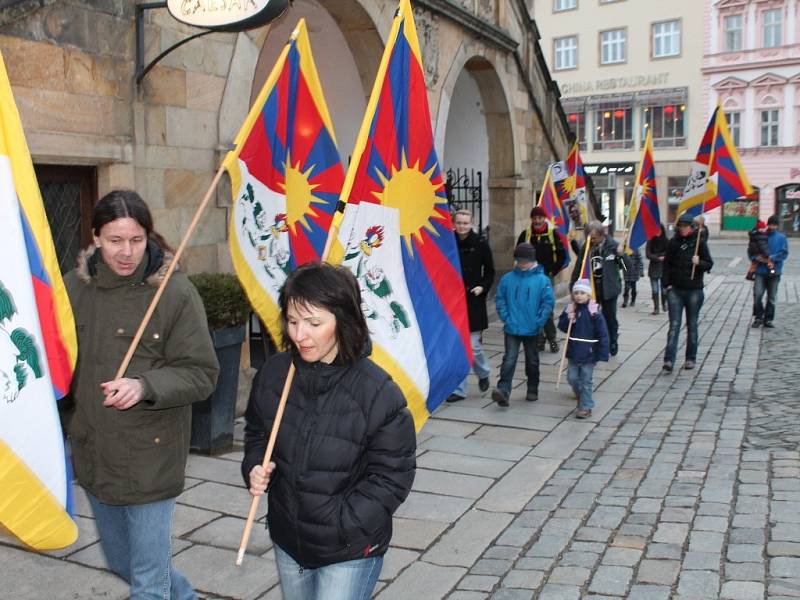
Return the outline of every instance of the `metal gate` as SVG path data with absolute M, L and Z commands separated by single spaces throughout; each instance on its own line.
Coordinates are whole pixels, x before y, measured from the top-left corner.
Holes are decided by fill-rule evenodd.
M 489 231 L 489 226 L 484 227 L 482 205 L 482 172 L 474 169 L 463 169 L 458 168 L 446 170 L 446 190 L 449 208 L 452 213 L 458 210 L 468 210 L 472 213 L 473 223 L 478 225 L 478 230 L 488 241 Z

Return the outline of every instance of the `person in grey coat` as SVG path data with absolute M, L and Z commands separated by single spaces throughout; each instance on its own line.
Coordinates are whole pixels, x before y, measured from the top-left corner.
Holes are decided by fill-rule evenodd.
M 606 228 L 598 221 L 592 221 L 587 227 L 591 245 L 588 259 L 590 266 L 598 304 L 600 304 L 608 327 L 610 344 L 610 355 L 615 356 L 618 351 L 618 335 L 617 302 L 619 296 L 622 291 L 622 282 L 621 273 L 628 268 L 628 263 L 623 246 L 607 234 Z M 581 266 L 586 242 L 578 248 L 578 255 L 571 279 L 571 285 L 581 277 Z

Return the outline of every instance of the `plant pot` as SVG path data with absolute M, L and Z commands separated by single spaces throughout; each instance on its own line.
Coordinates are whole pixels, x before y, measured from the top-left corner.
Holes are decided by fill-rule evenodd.
M 245 325 L 210 331 L 220 367 L 219 377 L 215 389 L 209 399 L 192 404 L 192 425 L 190 446 L 192 451 L 207 454 L 218 454 L 231 450 L 233 446 L 233 438 L 235 411 L 237 395 L 241 348 L 245 338 Z

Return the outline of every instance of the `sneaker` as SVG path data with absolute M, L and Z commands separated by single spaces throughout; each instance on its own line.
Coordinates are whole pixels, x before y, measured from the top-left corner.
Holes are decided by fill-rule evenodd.
M 585 419 L 591 416 L 593 414 L 592 413 L 591 409 L 578 409 L 576 413 L 576 418 L 579 419 Z
M 500 406 L 505 407 L 509 406 L 508 397 L 500 390 L 496 388 L 491 393 L 492 400 L 496 402 Z
M 609 352 L 611 356 L 616 356 L 618 352 L 618 346 L 617 342 L 611 342 L 609 348 Z
M 549 348 L 551 353 L 557 353 L 559 350 L 559 346 L 557 342 L 557 341 L 554 340 L 549 343 Z
M 525 397 L 526 401 L 533 402 L 538 401 L 538 394 L 534 392 L 528 392 Z
M 772 321 L 765 321 L 762 325 L 766 328 L 773 328 L 775 327 Z
M 490 385 L 489 378 L 487 377 L 485 378 L 480 378 L 478 383 L 479 389 L 482 393 L 488 390 Z
M 446 398 L 446 402 L 449 403 L 453 403 L 461 401 L 463 401 L 466 397 L 455 394 L 451 394 Z
M 754 328 L 757 328 L 761 326 L 763 322 L 762 321 L 762 320 L 757 318 L 755 319 L 754 319 L 751 326 Z
M 686 360 L 684 365 L 684 369 L 687 370 L 691 370 L 695 368 L 695 362 L 691 360 Z
M 666 361 L 665 361 L 662 366 L 662 370 L 666 372 L 672 372 L 673 368 L 673 366 L 672 362 Z

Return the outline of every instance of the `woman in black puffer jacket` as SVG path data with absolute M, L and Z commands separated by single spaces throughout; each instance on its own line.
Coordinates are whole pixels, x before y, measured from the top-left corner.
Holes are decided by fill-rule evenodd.
M 306 264 L 288 277 L 279 299 L 287 353 L 275 355 L 266 361 L 255 378 L 246 414 L 243 475 L 252 495 L 264 494 L 268 484 L 268 527 L 274 546 L 284 600 L 365 600 L 372 595 L 392 533 L 392 515 L 409 494 L 414 479 L 416 443 L 414 425 L 403 395 L 390 376 L 368 358 L 371 348 L 357 281 L 347 269 L 323 264 Z M 267 471 L 261 465 L 290 361 L 296 368 L 271 462 Z

